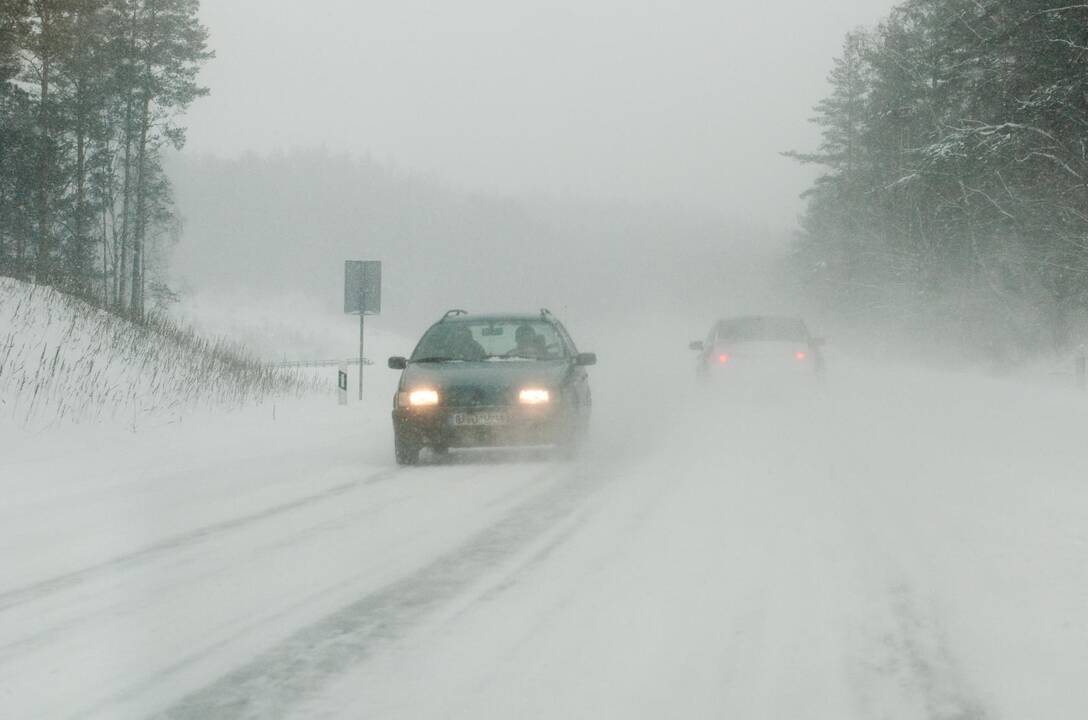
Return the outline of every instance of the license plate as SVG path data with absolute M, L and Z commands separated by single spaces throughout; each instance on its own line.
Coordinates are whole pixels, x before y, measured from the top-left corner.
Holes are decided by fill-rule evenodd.
M 508 415 L 504 412 L 479 412 L 477 413 L 455 413 L 452 417 L 452 422 L 453 426 L 466 427 L 491 426 L 507 425 L 508 421 Z

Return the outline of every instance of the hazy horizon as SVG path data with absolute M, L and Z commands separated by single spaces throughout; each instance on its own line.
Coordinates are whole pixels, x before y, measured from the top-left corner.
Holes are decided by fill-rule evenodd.
M 782 150 L 814 148 L 819 132 L 808 122 L 812 107 L 827 93 L 826 77 L 846 31 L 881 20 L 893 3 L 852 0 L 749 7 L 742 23 L 733 22 L 737 11 L 716 3 L 646 3 L 636 8 L 613 0 L 508 3 L 486 0 L 436 7 L 418 2 L 386 4 L 329 0 L 320 15 L 298 4 L 248 0 L 203 0 L 200 12 L 218 56 L 203 69 L 200 80 L 213 91 L 188 112 L 188 154 L 227 157 L 320 147 L 364 157 L 460 191 L 511 196 L 539 196 L 641 203 L 730 217 L 779 231 L 793 227 L 814 172 L 778 155 Z

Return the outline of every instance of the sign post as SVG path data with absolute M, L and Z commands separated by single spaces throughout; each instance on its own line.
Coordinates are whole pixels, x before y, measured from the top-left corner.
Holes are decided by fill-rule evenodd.
M 362 402 L 363 396 L 364 355 L 365 320 L 365 314 L 359 314 L 359 319 L 360 323 L 359 332 L 359 399 Z
M 359 353 L 359 400 L 363 400 L 364 349 L 365 315 L 380 315 L 382 266 L 380 261 L 345 261 L 345 314 L 359 314 L 360 324 Z
M 1082 345 L 1078 350 L 1074 362 L 1074 372 L 1076 385 L 1079 390 L 1084 391 L 1088 385 L 1088 346 Z
M 348 401 L 347 393 L 348 387 L 348 376 L 346 364 L 341 363 L 338 369 L 338 399 L 339 405 L 347 405 Z

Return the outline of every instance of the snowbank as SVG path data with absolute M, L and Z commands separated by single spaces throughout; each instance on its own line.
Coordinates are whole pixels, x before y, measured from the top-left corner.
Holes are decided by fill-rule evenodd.
M 166 321 L 154 321 L 146 326 L 137 325 L 51 289 L 0 277 L 0 423 L 36 429 L 68 423 L 109 422 L 137 425 L 169 422 L 192 410 L 248 405 L 281 394 L 296 394 L 306 386 L 297 376 L 262 366 L 222 341 L 209 341 Z

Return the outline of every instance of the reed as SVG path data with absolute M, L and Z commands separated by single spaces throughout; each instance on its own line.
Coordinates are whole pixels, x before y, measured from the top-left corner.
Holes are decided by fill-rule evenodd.
M 207 338 L 163 315 L 151 315 L 139 325 L 47 287 L 0 277 L 0 414 L 30 428 L 86 422 L 160 423 L 173 421 L 200 409 L 239 408 L 283 397 L 296 397 L 328 389 L 299 370 L 269 367 L 226 338 Z

